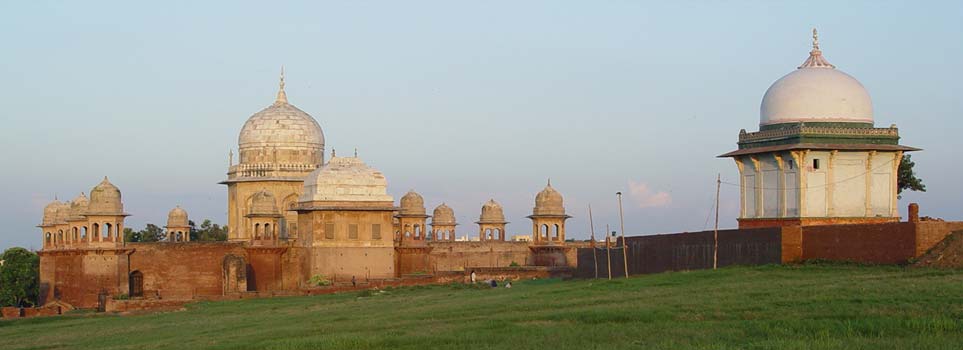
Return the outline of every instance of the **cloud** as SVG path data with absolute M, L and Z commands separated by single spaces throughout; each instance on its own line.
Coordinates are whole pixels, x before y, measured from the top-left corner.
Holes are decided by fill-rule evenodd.
M 637 182 L 630 180 L 629 183 L 629 195 L 637 204 L 639 208 L 662 207 L 666 206 L 671 203 L 672 199 L 669 193 L 662 191 L 655 192 L 649 188 L 647 184 L 643 182 Z

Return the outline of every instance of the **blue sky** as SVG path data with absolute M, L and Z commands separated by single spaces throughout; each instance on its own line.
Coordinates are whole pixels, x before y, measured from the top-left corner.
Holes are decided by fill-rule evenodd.
M 65 200 L 88 191 L 106 174 L 123 192 L 129 227 L 140 228 L 147 222 L 163 224 L 169 209 L 181 204 L 195 220 L 226 221 L 226 188 L 216 183 L 225 178 L 229 152 L 245 119 L 273 101 L 280 64 L 286 66 L 288 100 L 315 117 L 325 131 L 327 147 L 349 152 L 356 147 L 366 163 L 384 172 L 396 199 L 412 188 L 423 194 L 430 209 L 443 201 L 454 207 L 462 235 L 473 230 L 482 203 L 493 197 L 506 207 L 510 234 L 527 233 L 534 196 L 549 179 L 564 194 L 570 215 L 568 237 L 588 238 L 587 206 L 593 206 L 597 231 L 619 226 L 615 191 L 624 191 L 627 235 L 702 230 L 708 226 L 717 173 L 734 182 L 738 172 L 731 160 L 714 157 L 735 148 L 739 129 L 756 130 L 761 98 L 770 84 L 799 65 L 809 54 L 811 27 L 819 27 L 821 47 L 829 61 L 865 84 L 873 99 L 877 126 L 899 125 L 903 144 L 926 149 L 913 156 L 929 192 L 905 194 L 899 206 L 919 201 L 924 215 L 961 220 L 963 183 L 957 179 L 963 165 L 953 159 L 963 147 L 959 83 L 963 77 L 963 5 L 959 2 L 770 2 L 512 1 L 472 2 L 160 2 L 156 3 L 19 1 L 0 3 L 0 124 L 4 133 L 0 140 L 0 249 L 12 246 L 39 247 L 42 207 L 56 195 Z M 738 202 L 737 188 L 722 187 L 721 226 L 735 227 Z

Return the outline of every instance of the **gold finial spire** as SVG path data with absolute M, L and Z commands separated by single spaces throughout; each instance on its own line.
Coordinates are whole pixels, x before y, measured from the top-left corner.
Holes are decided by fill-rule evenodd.
M 358 156 L 358 149 L 356 148 L 354 148 L 354 157 L 357 158 Z
M 278 94 L 277 92 L 276 104 L 284 103 L 288 103 L 284 87 L 285 89 L 284 72 L 284 67 L 282 64 L 281 68 L 279 88 Z
M 812 29 L 813 45 L 813 50 L 819 50 L 818 33 L 816 28 L 815 27 Z

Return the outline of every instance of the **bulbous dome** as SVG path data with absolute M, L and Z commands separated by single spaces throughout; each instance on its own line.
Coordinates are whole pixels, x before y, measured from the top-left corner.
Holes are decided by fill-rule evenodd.
M 505 219 L 502 206 L 496 202 L 492 199 L 491 199 L 482 206 L 481 214 L 479 219 L 479 223 L 504 223 Z
M 177 206 L 169 212 L 167 224 L 168 227 L 184 227 L 189 226 L 189 222 L 188 213 L 183 209 L 179 206 Z
M 453 209 L 448 206 L 444 203 L 443 203 L 434 209 L 432 219 L 432 225 L 456 225 L 456 222 L 454 214 Z
M 400 201 L 400 214 L 405 215 L 426 215 L 426 209 L 424 205 L 424 200 L 422 196 L 412 190 L 411 190 L 403 196 Z
M 324 138 L 322 129 L 315 119 L 305 112 L 286 102 L 277 102 L 251 116 L 244 125 L 239 135 L 238 141 L 240 149 L 261 147 L 259 148 L 324 148 Z
M 69 220 L 82 220 L 84 215 L 87 213 L 89 205 L 89 201 L 83 192 L 82 192 L 70 202 L 69 207 Z
M 101 183 L 94 187 L 91 191 L 89 204 L 87 210 L 87 215 L 119 215 L 123 214 L 123 205 L 120 190 L 115 186 L 105 177 Z
M 248 215 L 276 216 L 280 216 L 280 214 L 275 197 L 271 192 L 263 189 L 253 195 L 249 210 Z
M 784 76 L 771 85 L 765 94 L 760 107 L 760 126 L 788 123 L 817 122 L 874 123 L 871 99 L 866 89 L 853 77 L 837 69 L 824 58 L 818 45 L 818 37 L 813 29 L 813 49 L 805 62 L 794 71 Z
M 563 204 L 563 196 L 556 190 L 549 183 L 543 190 L 536 195 L 535 204 L 533 211 L 533 215 L 565 215 Z
M 285 151 L 290 154 L 303 154 L 308 156 L 295 157 L 306 163 L 315 163 L 311 155 L 317 154 L 319 160 L 324 147 L 324 138 L 322 130 L 317 121 L 307 113 L 288 103 L 284 88 L 284 78 L 282 69 L 280 88 L 276 101 L 271 105 L 256 113 L 249 118 L 243 126 L 238 138 L 239 150 L 241 154 L 241 163 L 251 162 L 256 157 L 247 157 L 248 151 L 261 151 L 267 153 L 277 150 Z
M 306 178 L 304 184 L 304 190 L 299 200 L 300 202 L 323 201 L 376 201 L 393 202 L 393 198 L 387 194 L 387 180 L 381 172 L 368 166 L 359 157 L 340 157 L 332 156 L 329 162 L 322 167 L 311 172 Z
M 43 211 L 42 226 L 47 226 L 65 223 L 69 208 L 69 204 L 56 200 L 45 206 Z

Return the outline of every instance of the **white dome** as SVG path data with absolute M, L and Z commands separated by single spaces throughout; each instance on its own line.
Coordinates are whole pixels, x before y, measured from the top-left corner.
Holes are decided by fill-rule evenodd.
M 269 148 L 292 149 L 302 148 L 313 149 L 324 149 L 324 137 L 321 127 L 313 117 L 289 103 L 279 101 L 251 116 L 244 125 L 239 135 L 238 141 L 240 149 L 255 148 Z
M 306 178 L 304 184 L 304 190 L 299 200 L 300 202 L 321 201 L 344 201 L 348 202 L 367 201 L 382 201 L 393 202 L 393 197 L 387 194 L 387 181 L 382 173 L 366 165 L 359 157 L 340 157 L 332 156 L 329 162 L 322 167 L 311 172 Z
M 246 121 L 239 134 L 238 141 L 241 164 L 276 163 L 311 164 L 319 167 L 324 147 L 324 137 L 321 127 L 313 117 L 288 102 L 284 88 L 284 78 L 282 69 L 280 85 L 276 100 L 273 104 L 254 114 Z
M 808 59 L 796 70 L 782 77 L 770 86 L 762 101 L 760 111 L 760 126 L 787 123 L 810 122 L 832 122 L 873 123 L 873 113 L 870 95 L 860 82 L 851 76 L 837 69 L 826 61 L 818 47 L 818 41 L 814 41 L 814 47 Z

